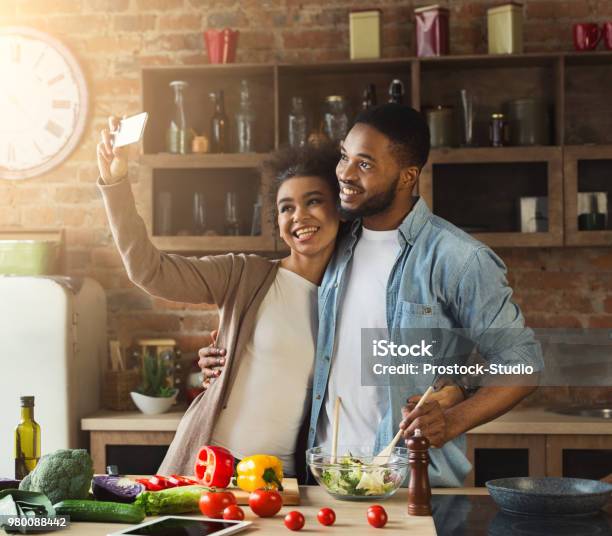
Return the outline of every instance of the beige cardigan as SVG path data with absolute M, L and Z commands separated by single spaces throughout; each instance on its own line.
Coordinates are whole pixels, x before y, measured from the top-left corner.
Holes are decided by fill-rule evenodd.
M 227 349 L 227 361 L 223 372 L 210 388 L 195 399 L 181 420 L 174 439 L 159 470 L 159 474 L 193 474 L 195 456 L 199 447 L 208 443 L 220 411 L 224 407 L 238 368 L 238 364 L 247 343 L 252 336 L 257 311 L 276 275 L 279 263 L 255 255 L 231 254 L 189 258 L 161 252 L 150 241 L 144 222 L 137 212 L 129 180 L 125 179 L 108 186 L 99 178 L 98 186 L 102 194 L 113 237 L 131 281 L 149 294 L 169 300 L 195 304 L 200 303 L 216 304 L 219 308 L 220 318 L 218 345 Z

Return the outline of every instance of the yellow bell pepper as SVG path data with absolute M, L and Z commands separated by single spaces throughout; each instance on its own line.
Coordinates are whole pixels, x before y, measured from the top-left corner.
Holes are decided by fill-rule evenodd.
M 282 462 L 276 456 L 266 455 L 255 455 L 244 458 L 237 466 L 236 469 L 237 477 L 236 482 L 238 487 L 248 492 L 262 488 L 283 490 L 282 484 L 283 474 Z

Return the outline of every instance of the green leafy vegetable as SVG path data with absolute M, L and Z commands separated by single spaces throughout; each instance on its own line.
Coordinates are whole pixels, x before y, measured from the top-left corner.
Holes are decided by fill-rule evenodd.
M 146 491 L 138 495 L 134 504 L 139 505 L 144 509 L 147 515 L 160 515 L 199 512 L 199 501 L 203 491 L 209 490 L 203 486 L 183 486 L 159 491 Z
M 13 489 L 9 489 L 0 492 L 0 518 L 7 519 L 3 516 L 16 516 L 20 517 L 39 516 L 43 516 L 52 517 L 56 514 L 55 510 L 46 495 L 36 492 Z M 7 522 L 3 522 L 1 526 L 6 532 L 15 532 L 26 533 L 35 531 L 36 527 L 12 526 Z
M 339 463 L 339 467 L 335 467 L 324 470 L 320 476 L 327 489 L 332 493 L 339 495 L 363 496 L 376 495 L 383 495 L 391 491 L 395 488 L 394 482 L 389 480 L 391 472 L 387 469 L 383 467 L 372 467 L 353 458 L 349 455 L 340 458 Z

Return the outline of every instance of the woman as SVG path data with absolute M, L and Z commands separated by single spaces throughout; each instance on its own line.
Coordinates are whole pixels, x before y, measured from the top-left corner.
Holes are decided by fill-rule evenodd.
M 274 178 L 274 196 L 279 234 L 291 250 L 288 256 L 278 262 L 254 255 L 232 254 L 191 258 L 159 252 L 150 241 L 143 220 L 138 216 L 127 175 L 127 153 L 124 148 L 112 149 L 112 133 L 118 125 L 118 119 L 110 118 L 109 128 L 102 131 L 97 153 L 100 176 L 99 183 L 113 236 L 131 281 L 150 294 L 173 301 L 216 304 L 220 313 L 220 346 L 227 348 L 224 373 L 192 403 L 183 418 L 159 472 L 163 474 L 192 474 L 196 452 L 204 444 L 214 444 L 228 448 L 237 458 L 260 452 L 276 455 L 282 460 L 286 475 L 295 475 L 294 455 L 297 436 L 307 407 L 314 357 L 317 316 L 317 289 L 334 248 L 339 225 L 337 209 L 338 187 L 335 170 L 339 155 L 336 149 L 328 147 L 276 151 L 263 168 Z

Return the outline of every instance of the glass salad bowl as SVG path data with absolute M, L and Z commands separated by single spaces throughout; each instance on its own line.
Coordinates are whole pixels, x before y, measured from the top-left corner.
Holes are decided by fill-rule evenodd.
M 375 453 L 372 447 L 354 446 L 338 446 L 336 461 L 332 459 L 330 451 L 319 447 L 314 447 L 306 451 L 306 460 L 312 473 L 319 484 L 333 497 L 340 500 L 365 501 L 380 500 L 385 499 L 393 495 L 406 479 L 409 467 L 408 460 L 408 449 L 403 447 L 396 447 L 384 464 L 374 463 Z

